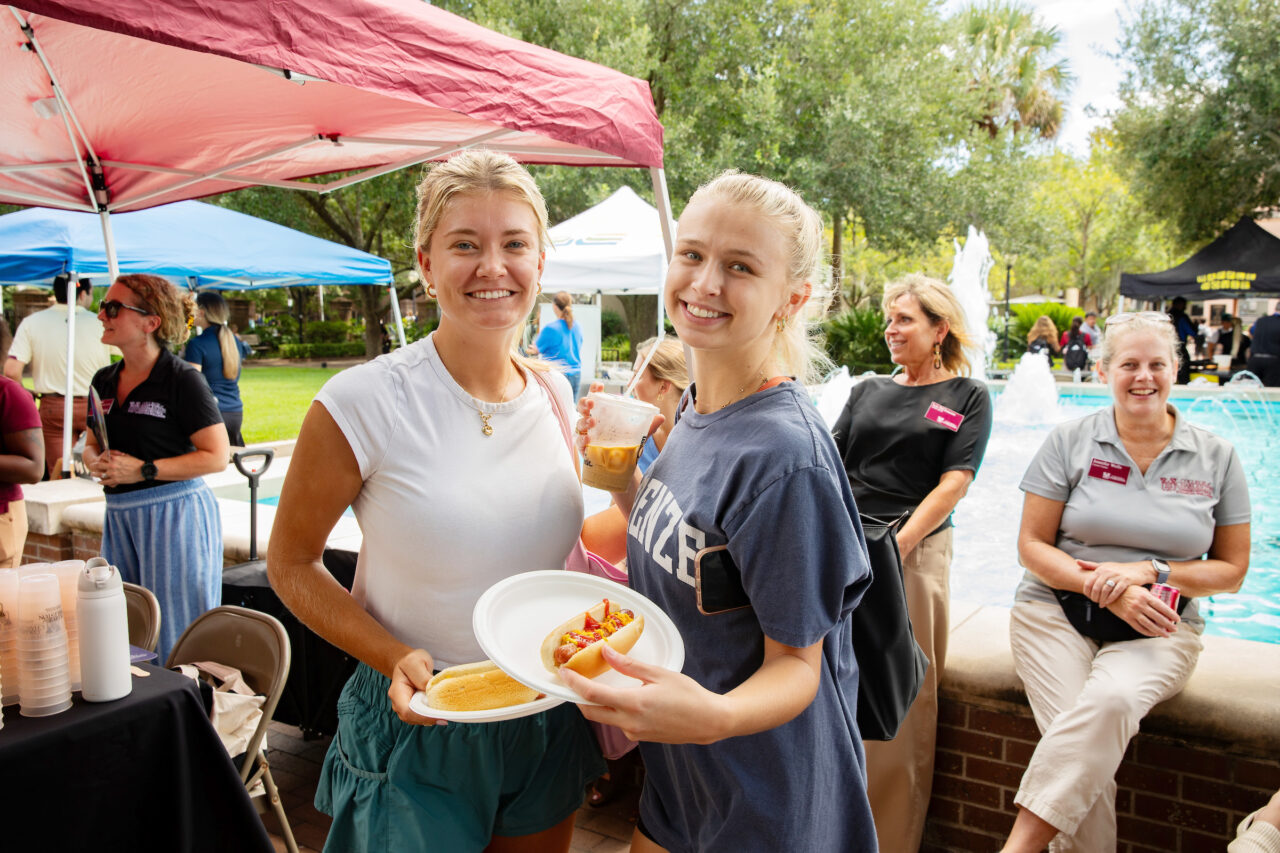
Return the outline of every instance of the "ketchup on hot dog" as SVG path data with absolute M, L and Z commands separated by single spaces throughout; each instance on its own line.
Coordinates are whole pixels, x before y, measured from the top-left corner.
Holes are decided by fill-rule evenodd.
M 609 601 L 605 599 L 605 616 L 602 622 L 597 622 L 589 613 L 585 616 L 583 628 L 579 630 L 569 631 L 562 635 L 561 644 L 555 651 L 554 659 L 556 666 L 561 666 L 580 650 L 611 635 L 634 620 L 634 615 L 631 610 L 621 609 L 609 614 Z

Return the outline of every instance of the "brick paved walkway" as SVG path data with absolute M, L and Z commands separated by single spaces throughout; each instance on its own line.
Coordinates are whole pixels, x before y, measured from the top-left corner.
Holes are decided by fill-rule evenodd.
M 329 817 L 317 811 L 312 805 L 321 764 L 329 743 L 329 738 L 305 741 L 296 727 L 273 722 L 268 738 L 270 747 L 269 760 L 292 828 L 301 853 L 318 853 L 323 847 L 330 821 Z M 571 853 L 626 853 L 634 826 L 634 812 L 637 793 L 633 790 L 599 810 L 584 806 L 578 813 Z M 273 813 L 267 813 L 263 819 L 279 852 L 285 849 L 279 834 L 279 825 Z

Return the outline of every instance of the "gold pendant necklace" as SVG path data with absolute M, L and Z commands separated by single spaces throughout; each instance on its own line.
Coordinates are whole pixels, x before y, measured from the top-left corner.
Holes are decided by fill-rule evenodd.
M 736 395 L 728 401 L 719 407 L 719 410 L 723 410 L 733 403 L 745 397 L 748 385 L 750 384 L 750 379 L 748 382 L 741 387 Z M 768 381 L 762 368 L 759 372 L 760 380 L 760 384 L 756 390 Z
M 472 404 L 482 421 L 482 433 L 486 436 L 492 436 L 494 431 L 490 423 L 490 419 L 494 413 L 487 413 L 482 410 L 473 397 Z M 503 394 L 497 404 L 501 405 L 506 402 L 507 394 L 507 390 L 506 386 L 510 384 L 508 379 L 504 384 Z

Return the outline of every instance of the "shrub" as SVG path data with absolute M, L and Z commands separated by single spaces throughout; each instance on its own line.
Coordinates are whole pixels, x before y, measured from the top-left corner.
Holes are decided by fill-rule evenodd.
M 885 322 L 881 310 L 874 308 L 852 308 L 827 320 L 823 327 L 828 355 L 838 365 L 846 365 L 854 375 L 865 371 L 890 372 L 893 368 L 884 339 Z
M 1011 354 L 1014 338 L 1022 341 L 1022 349 L 1026 350 L 1027 336 L 1038 317 L 1045 314 L 1053 321 L 1059 336 L 1070 328 L 1072 317 L 1083 316 L 1085 312 L 1082 308 L 1068 306 L 1057 303 L 1036 303 L 1011 306 L 1014 323 L 1010 330 Z
M 611 361 L 631 361 L 630 348 L 630 341 L 626 331 L 604 337 L 601 342 L 602 360 Z
M 618 335 L 627 335 L 627 326 L 625 321 L 621 315 L 614 311 L 602 310 L 601 315 L 601 334 L 602 340 Z
M 328 320 L 324 321 L 311 321 L 305 324 L 303 333 L 308 343 L 341 343 L 349 340 L 351 327 L 348 322 L 337 320 Z
M 364 356 L 366 347 L 362 341 L 344 342 L 311 343 L 299 344 L 293 343 L 280 345 L 279 354 L 281 358 L 328 358 Z

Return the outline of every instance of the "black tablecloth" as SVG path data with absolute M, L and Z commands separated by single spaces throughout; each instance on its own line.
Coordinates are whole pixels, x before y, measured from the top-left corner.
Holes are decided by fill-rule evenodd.
M 206 715 L 195 682 L 175 672 L 141 664 L 150 677 L 134 677 L 131 695 L 109 703 L 87 703 L 76 692 L 71 710 L 45 718 L 21 718 L 18 706 L 5 707 L 0 739 L 0 848 L 18 851 L 147 851 L 182 852 L 273 851 L 273 846 L 247 792 Z

